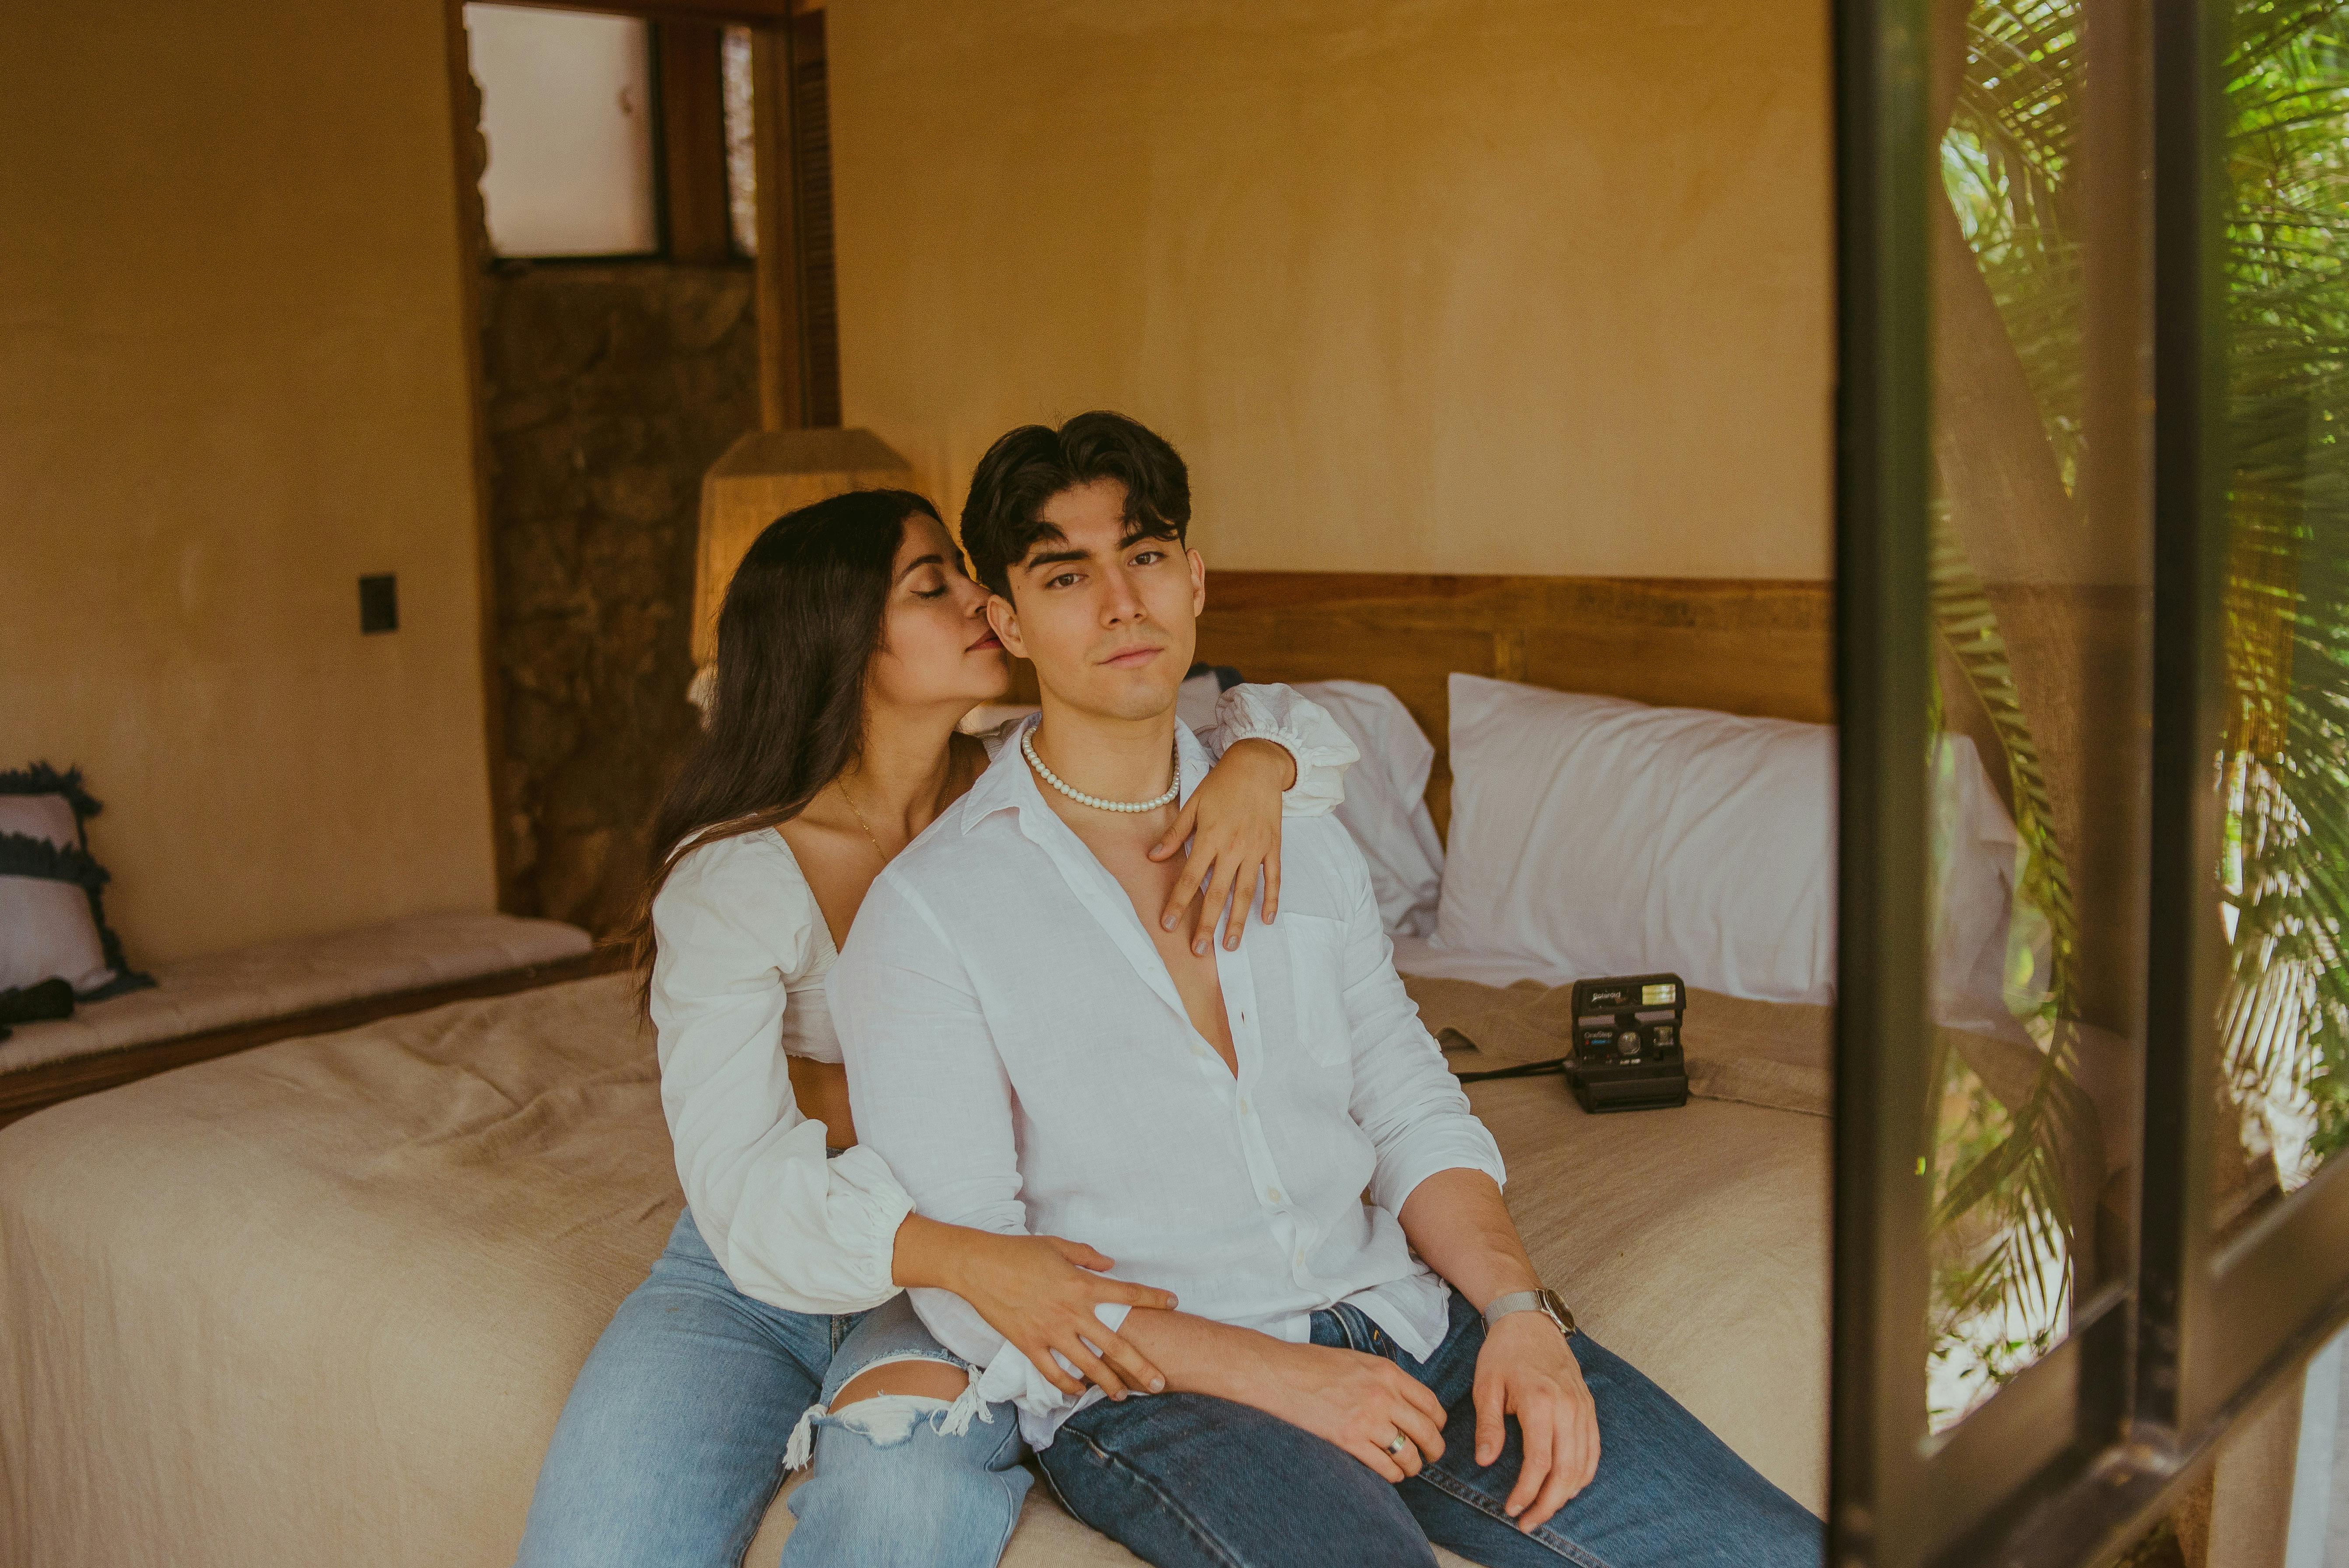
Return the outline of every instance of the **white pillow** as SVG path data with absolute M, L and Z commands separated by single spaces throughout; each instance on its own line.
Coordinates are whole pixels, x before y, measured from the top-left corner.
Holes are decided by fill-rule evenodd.
M 115 983 L 117 974 L 108 964 L 90 897 L 82 882 L 55 873 L 80 868 L 45 863 L 78 849 L 79 833 L 72 805 L 59 795 L 0 795 L 0 834 L 23 835 L 14 845 L 0 845 L 0 989 L 16 989 L 62 976 L 80 996 Z M 31 868 L 35 859 L 44 862 L 36 872 Z M 58 853 L 43 855 L 38 845 Z
M 1435 750 L 1404 705 L 1386 687 L 1369 683 L 1340 680 L 1299 683 L 1293 689 L 1326 710 L 1354 744 L 1361 758 L 1347 775 L 1345 798 L 1335 811 L 1364 853 L 1387 934 L 1427 936 L 1435 930 L 1444 851 L 1423 798 Z
M 1817 1004 L 1833 1000 L 1835 744 L 1829 727 L 1642 705 L 1617 698 L 1557 692 L 1455 673 L 1450 676 L 1452 816 L 1436 939 L 1444 947 L 1533 958 L 1561 973 L 1589 977 L 1673 971 L 1691 985 L 1738 996 Z
M 1836 738 L 1833 727 L 1645 705 L 1454 674 L 1450 680 L 1454 811 L 1435 939 L 1444 947 L 1530 959 L 1564 976 L 1677 972 L 1690 985 L 1755 999 L 1824 1004 L 1835 999 Z M 1942 1022 L 2013 1027 L 2002 989 L 2017 839 L 1969 738 L 1944 736 L 1938 754 L 1934 1013 Z

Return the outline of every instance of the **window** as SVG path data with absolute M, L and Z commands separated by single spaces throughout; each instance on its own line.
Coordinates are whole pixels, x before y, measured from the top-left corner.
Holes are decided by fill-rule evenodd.
M 471 68 L 482 94 L 481 125 L 489 153 L 481 187 L 492 249 L 506 258 L 648 254 L 659 249 L 650 41 L 647 24 L 638 19 L 476 3 L 464 7 Z
M 2349 63 L 2339 0 L 2000 0 L 1922 7 L 1838 0 L 1838 680 L 1842 728 L 1833 1559 L 1899 1566 L 2088 1562 L 2167 1495 L 2256 1398 L 2349 1310 L 2349 506 L 2341 368 Z M 2008 794 L 2018 836 L 2005 939 L 1952 954 L 1931 894 L 1954 824 L 1936 813 L 1949 735 L 1969 736 Z M 1984 973 L 1996 1005 L 1953 1026 L 1944 1016 L 1941 975 Z
M 725 29 L 722 56 L 724 125 L 730 236 L 733 248 L 741 256 L 757 255 L 755 152 L 753 132 L 752 46 L 750 28 L 737 26 Z

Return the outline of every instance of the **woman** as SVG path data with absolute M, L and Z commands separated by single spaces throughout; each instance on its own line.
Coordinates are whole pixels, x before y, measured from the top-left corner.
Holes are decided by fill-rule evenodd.
M 787 1471 L 813 1455 L 814 1473 L 796 1493 L 785 1565 L 919 1564 L 986 1568 L 1000 1555 L 1030 1485 L 1015 1421 L 965 1398 L 970 1370 L 929 1337 L 902 1289 L 935 1285 L 959 1294 L 1068 1393 L 1094 1382 L 1112 1398 L 1164 1387 L 1156 1368 L 1093 1315 L 1099 1304 L 1176 1305 L 1169 1294 L 1103 1275 L 1114 1262 L 1071 1240 L 989 1233 L 922 1220 L 879 1158 L 858 1147 L 822 984 L 873 877 L 984 769 L 993 745 L 957 733 L 969 709 L 1007 691 L 1009 665 L 984 616 L 986 599 L 929 502 L 907 491 L 841 495 L 787 515 L 760 536 L 728 588 L 709 729 L 660 809 L 655 842 L 667 846 L 637 935 L 662 1070 L 662 1094 L 688 1205 L 647 1280 L 624 1302 L 580 1374 L 543 1465 L 519 1560 L 524 1565 L 737 1563 Z M 1227 692 L 1203 741 L 1222 758 L 1153 855 L 1190 852 L 1201 951 L 1231 888 L 1244 889 L 1226 937 L 1235 945 L 1260 872 L 1274 918 L 1279 813 L 1330 810 L 1354 749 L 1323 713 L 1281 687 Z M 1188 901 L 1178 895 L 1163 918 L 1173 930 Z

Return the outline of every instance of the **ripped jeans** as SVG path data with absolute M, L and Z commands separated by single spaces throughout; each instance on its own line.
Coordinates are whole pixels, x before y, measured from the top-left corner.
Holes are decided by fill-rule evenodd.
M 518 1568 L 734 1567 L 753 1538 L 788 1472 L 812 1453 L 812 1470 L 787 1501 L 796 1522 L 781 1552 L 781 1568 L 993 1568 L 1005 1546 L 1031 1482 L 1013 1410 L 885 1395 L 824 1414 L 839 1389 L 862 1372 L 892 1360 L 931 1359 L 964 1366 L 926 1333 L 902 1294 L 868 1313 L 835 1315 L 792 1314 L 736 1292 L 686 1212 L 645 1282 L 625 1300 L 578 1375 L 543 1463 L 517 1561 Z

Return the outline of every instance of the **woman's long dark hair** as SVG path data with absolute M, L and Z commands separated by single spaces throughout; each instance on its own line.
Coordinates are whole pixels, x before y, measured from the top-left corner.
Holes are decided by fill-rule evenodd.
M 720 610 L 713 687 L 704 733 L 670 785 L 654 818 L 652 874 L 632 931 L 640 999 L 647 1002 L 656 941 L 651 905 L 680 859 L 703 844 L 773 827 L 792 819 L 858 755 L 864 725 L 864 673 L 882 639 L 885 610 L 905 521 L 917 513 L 939 520 L 934 505 L 910 490 L 875 490 L 844 493 L 790 512 L 761 531 L 734 573 Z

